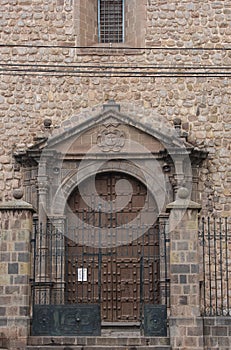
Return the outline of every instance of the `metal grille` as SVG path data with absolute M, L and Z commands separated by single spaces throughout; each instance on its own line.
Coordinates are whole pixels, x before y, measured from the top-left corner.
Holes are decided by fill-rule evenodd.
M 156 205 L 155 201 L 146 187 L 138 180 L 129 175 L 114 172 L 98 174 L 95 178 L 89 178 L 82 184 L 83 198 L 77 187 L 68 200 L 66 219 L 56 217 L 44 224 L 34 223 L 33 252 L 33 274 L 32 279 L 33 313 L 32 326 L 33 334 L 40 335 L 53 335 L 88 334 L 85 325 L 92 334 L 100 334 L 100 322 L 132 322 L 145 328 L 145 334 L 166 334 L 166 309 L 169 304 L 169 249 L 168 224 L 165 217 L 161 217 L 150 227 L 142 217 L 134 221 L 138 214 L 143 209 L 144 203 L 148 204 L 146 212 L 154 216 Z M 124 179 L 128 180 L 133 190 L 131 198 L 127 204 L 118 211 L 108 210 L 108 203 L 116 199 L 116 183 Z M 92 190 L 92 183 L 102 200 L 98 203 L 98 198 Z M 93 204 L 93 208 L 88 206 L 88 199 Z M 93 324 L 94 319 L 98 321 Z
M 99 38 L 99 42 L 104 43 L 120 43 L 124 41 L 124 0 L 98 0 L 98 16 Z
M 202 218 L 200 225 L 199 238 L 201 246 L 202 266 L 203 282 L 202 295 L 202 314 L 206 316 L 231 316 L 231 269 L 230 265 L 231 257 L 231 237 L 229 228 L 230 226 L 230 221 L 226 218 L 221 218 L 217 219 L 208 217 L 209 218 Z
M 160 223 L 153 228 L 145 229 L 145 224 L 139 227 L 134 227 L 128 224 L 124 226 L 123 234 L 135 237 L 137 230 L 147 231 L 144 235 L 125 244 L 119 246 L 117 240 L 113 246 L 107 248 L 99 247 L 92 247 L 85 245 L 83 240 L 81 245 L 75 241 L 77 236 L 87 237 L 93 234 L 96 241 L 100 240 L 101 228 L 98 224 L 94 232 L 90 232 L 80 227 L 67 228 L 63 223 L 55 227 L 50 223 L 39 225 L 35 221 L 34 226 L 34 237 L 32 241 L 34 246 L 32 286 L 33 308 L 38 315 L 42 311 L 44 315 L 55 310 L 49 307 L 65 305 L 101 305 L 102 321 L 142 321 L 144 304 L 162 305 L 169 305 L 168 253 L 169 243 L 166 234 L 166 222 Z M 92 218 L 93 213 L 101 223 L 101 213 L 83 211 L 84 219 Z M 119 231 L 115 228 L 116 235 L 120 235 Z M 43 328 L 46 324 L 41 320 Z M 37 328 L 37 321 L 35 319 L 35 325 Z M 40 311 L 39 305 L 42 307 Z

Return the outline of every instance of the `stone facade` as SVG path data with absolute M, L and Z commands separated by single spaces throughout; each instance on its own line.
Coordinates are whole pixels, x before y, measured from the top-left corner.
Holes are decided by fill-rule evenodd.
M 76 30 L 79 12 L 75 8 L 81 1 L 62 0 L 58 1 L 5 0 L 1 2 L 1 15 L 0 30 L 2 73 L 0 86 L 1 132 L 2 147 L 0 152 L 1 172 L 0 186 L 2 199 L 11 198 L 12 189 L 21 186 L 21 173 L 14 165 L 13 151 L 31 146 L 34 138 L 42 131 L 44 118 L 51 118 L 53 127 L 57 128 L 62 123 L 84 112 L 86 117 L 92 114 L 92 109 L 111 98 L 125 106 L 124 112 L 129 104 L 137 109 L 143 108 L 147 117 L 151 113 L 159 121 L 170 123 L 177 117 L 181 118 L 183 127 L 189 134 L 189 140 L 209 152 L 208 160 L 200 170 L 201 183 L 200 188 L 203 210 L 213 210 L 225 216 L 230 213 L 230 92 L 230 84 L 226 68 L 230 63 L 230 4 L 226 1 L 204 1 L 203 4 L 196 1 L 173 2 L 161 1 L 145 1 L 143 11 L 139 10 L 137 15 L 145 17 L 143 50 L 126 47 L 122 50 L 114 48 L 104 49 L 98 47 L 83 49 L 74 48 L 75 45 L 83 45 L 80 39 L 81 33 Z M 99 74 L 99 65 L 115 67 L 110 74 L 106 73 Z M 127 76 L 118 77 L 118 66 Z M 49 72 L 49 65 L 54 65 L 57 73 Z M 11 66 L 23 72 L 10 71 Z M 29 69 L 35 68 L 36 72 L 29 73 Z M 94 69 L 95 73 L 87 74 L 90 69 Z M 139 69 L 136 65 L 146 68 Z
M 86 123 L 102 111 L 102 105 L 111 99 L 120 104 L 121 113 L 132 119 L 134 124 L 140 123 L 165 134 L 174 129 L 174 120 L 180 118 L 184 139 L 196 149 L 208 154 L 207 159 L 198 164 L 193 181 L 197 184 L 194 198 L 202 207 L 201 214 L 228 217 L 231 212 L 231 178 L 230 155 L 231 133 L 231 89 L 229 68 L 231 63 L 231 5 L 229 1 L 165 0 L 127 0 L 125 8 L 125 43 L 118 45 L 114 44 L 107 47 L 97 44 L 97 0 L 0 0 L 0 141 L 0 201 L 11 201 L 13 190 L 25 187 L 25 200 L 39 207 L 32 194 L 38 191 L 37 171 L 31 164 L 30 173 L 24 170 L 28 164 L 18 164 L 18 157 L 44 138 L 61 134 L 67 130 Z M 197 259 L 198 247 L 192 236 L 182 242 L 184 235 L 183 231 L 175 235 L 181 242 L 172 242 L 172 276 L 174 283 L 171 297 L 173 304 L 171 326 L 175 331 L 172 342 L 173 349 L 188 349 L 195 340 L 195 348 L 216 349 L 228 349 L 230 345 L 230 319 L 207 319 L 204 323 L 204 344 L 199 340 L 202 320 L 197 309 L 192 319 L 189 309 L 199 308 L 199 270 L 192 271 L 197 264 L 189 259 Z M 30 232 L 25 223 L 31 214 L 30 210 L 18 222 L 17 211 L 9 212 L 1 208 L 2 222 L 11 223 L 2 228 L 1 236 L 2 254 L 1 259 L 2 282 L 1 287 L 0 325 L 4 328 L 15 316 L 20 324 L 28 321 L 28 281 L 19 280 L 30 276 L 24 269 L 28 269 L 30 250 L 27 246 Z M 16 329 L 17 335 L 25 340 L 29 329 L 24 326 L 24 330 Z M 179 271 L 179 258 L 183 255 L 185 270 Z M 184 342 L 180 344 L 178 331 L 184 329 Z M 189 305 L 186 322 L 182 317 Z M 18 292 L 22 296 L 20 300 L 14 297 Z M 196 232 L 194 226 L 191 235 Z M 197 222 L 194 216 L 193 225 Z M 25 236 L 19 236 L 22 231 Z

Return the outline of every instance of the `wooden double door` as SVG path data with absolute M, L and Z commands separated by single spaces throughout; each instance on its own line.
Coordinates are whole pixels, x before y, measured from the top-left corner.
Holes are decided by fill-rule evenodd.
M 144 303 L 158 304 L 160 296 L 160 262 L 158 226 L 146 227 L 146 223 L 139 219 L 139 215 L 143 208 L 154 213 L 157 205 L 146 187 L 138 180 L 133 177 L 123 173 L 112 172 L 99 174 L 94 178 L 90 178 L 82 184 L 81 190 L 76 189 L 69 198 L 68 205 L 69 210 L 68 233 L 66 241 L 66 287 L 65 294 L 67 303 L 101 303 L 101 309 L 102 321 L 109 322 L 138 322 L 142 316 Z M 123 206 L 116 210 L 113 206 L 118 196 L 128 197 L 122 199 Z M 117 183 L 120 182 L 118 192 Z M 96 191 L 91 186 L 95 186 Z M 107 207 L 104 208 L 105 202 Z M 112 207 L 112 210 L 107 209 Z

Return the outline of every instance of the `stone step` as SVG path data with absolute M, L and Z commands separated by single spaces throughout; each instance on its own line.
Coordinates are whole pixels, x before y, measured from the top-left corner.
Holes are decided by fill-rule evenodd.
M 68 346 L 64 345 L 60 346 L 50 346 L 46 345 L 36 346 L 29 346 L 31 345 L 27 346 L 26 350 L 77 350 L 171 350 L 171 347 L 168 345 L 146 345 L 144 346 L 140 345 L 134 346 L 128 345 L 124 346 L 114 345 L 116 346 L 110 345 L 111 346 L 99 345 L 91 345 L 93 346 L 88 345 L 82 346 L 83 345 L 77 346 Z
M 54 349 L 54 347 L 61 350 L 68 350 L 68 346 L 71 349 L 80 350 L 77 348 L 89 349 L 86 347 L 94 347 L 98 346 L 99 348 L 105 346 L 110 348 L 122 346 L 126 348 L 124 349 L 129 349 L 133 347 L 139 347 L 139 349 L 142 347 L 150 349 L 154 346 L 159 346 L 160 348 L 169 347 L 170 341 L 168 337 L 143 337 L 145 336 L 133 337 L 128 335 L 125 337 L 119 333 L 115 336 L 80 337 L 48 337 L 44 336 L 38 337 L 30 337 L 28 341 L 28 345 L 27 350 L 31 350 L 37 348 L 37 350 L 41 348 L 41 349 L 45 350 L 44 346 Z

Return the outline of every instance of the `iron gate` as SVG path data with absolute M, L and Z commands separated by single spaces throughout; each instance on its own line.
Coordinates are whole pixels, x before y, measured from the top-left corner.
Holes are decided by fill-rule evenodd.
M 199 223 L 199 240 L 200 244 L 202 261 L 201 262 L 202 269 L 201 274 L 202 274 L 201 303 L 201 314 L 204 316 L 231 316 L 231 270 L 230 266 L 231 250 L 230 218 L 202 217 Z
M 45 227 L 34 222 L 33 255 L 33 262 L 32 293 L 33 300 L 32 335 L 100 335 L 102 322 L 137 322 L 147 335 L 166 336 L 166 311 L 169 299 L 168 258 L 168 250 L 169 240 L 166 233 L 166 221 L 161 222 L 148 230 L 144 235 L 123 245 L 110 246 L 105 248 L 98 246 L 93 247 L 77 243 L 75 238 L 77 228 L 68 229 L 60 219 L 60 222 L 48 222 Z M 125 227 L 127 233 L 136 236 L 136 231 L 141 228 L 128 226 Z M 87 236 L 90 232 L 82 232 L 82 228 L 78 228 L 79 234 Z M 84 215 L 93 215 L 85 212 Z

